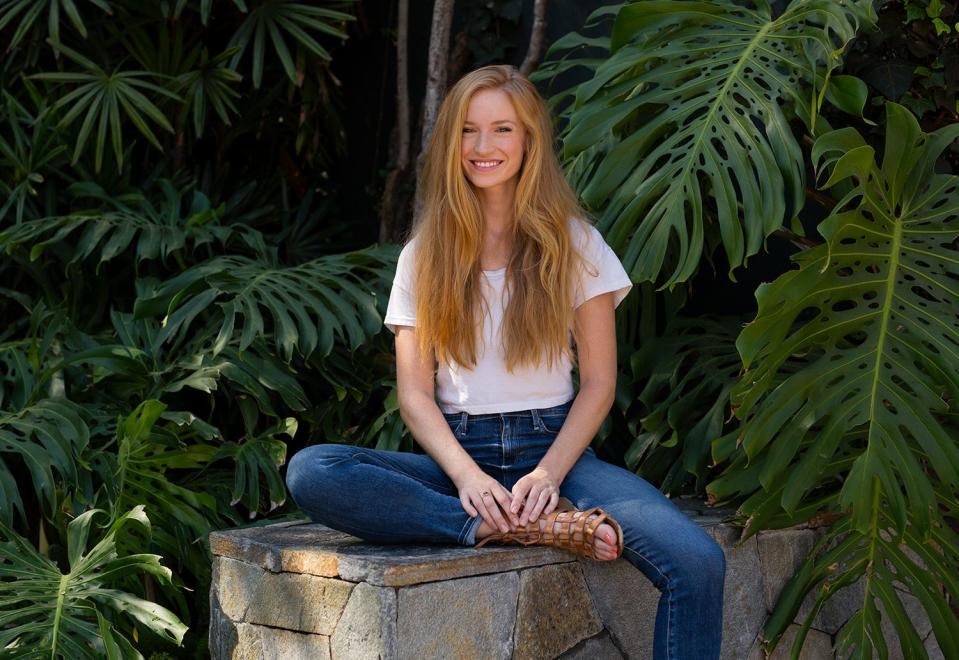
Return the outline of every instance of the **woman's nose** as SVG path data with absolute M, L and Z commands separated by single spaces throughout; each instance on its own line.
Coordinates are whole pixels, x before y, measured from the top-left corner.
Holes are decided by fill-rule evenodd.
M 490 144 L 489 138 L 482 132 L 478 132 L 476 140 L 473 151 L 478 154 L 486 153 L 489 150 Z

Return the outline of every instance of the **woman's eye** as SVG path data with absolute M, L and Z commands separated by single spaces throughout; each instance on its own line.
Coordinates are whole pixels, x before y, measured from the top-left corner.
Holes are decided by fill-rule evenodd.
M 499 129 L 498 130 L 502 132 L 510 132 L 513 130 L 509 127 L 502 126 L 504 127 L 499 127 Z
M 473 132 L 473 130 L 472 128 L 464 127 L 463 129 L 463 133 L 469 133 Z

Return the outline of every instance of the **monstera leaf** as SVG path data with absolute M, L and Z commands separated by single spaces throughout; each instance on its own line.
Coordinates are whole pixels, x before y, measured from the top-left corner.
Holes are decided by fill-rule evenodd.
M 840 63 L 839 55 L 862 23 L 873 21 L 872 1 L 797 0 L 774 19 L 766 2 L 759 0 L 752 9 L 728 0 L 721 2 L 642 1 L 624 5 L 616 17 L 607 59 L 578 61 L 594 72 L 591 80 L 579 85 L 564 114 L 568 121 L 562 137 L 565 165 L 587 205 L 601 214 L 597 224 L 636 282 L 649 281 L 671 286 L 691 278 L 704 254 L 722 242 L 731 271 L 762 248 L 763 240 L 786 221 L 791 221 L 804 203 L 804 159 L 789 122 L 798 117 L 811 125 L 831 71 Z M 600 41 L 570 38 L 552 51 L 602 45 Z M 546 64 L 539 79 L 564 70 L 570 63 Z
M 808 572 L 823 577 L 840 554 L 847 563 L 842 580 L 865 579 L 864 607 L 840 633 L 840 650 L 865 654 L 881 640 L 877 601 L 895 621 L 902 608 L 891 578 L 906 584 L 924 607 L 945 657 L 959 657 L 959 624 L 942 592 L 958 598 L 959 549 L 943 516 L 955 507 L 959 476 L 959 274 L 959 177 L 936 172 L 936 159 L 959 135 L 959 124 L 924 135 L 913 116 L 899 105 L 887 104 L 885 151 L 878 165 L 872 147 L 853 129 L 845 128 L 822 135 L 813 148 L 813 160 L 831 172 L 825 188 L 842 183 L 850 189 L 819 228 L 827 244 L 797 256 L 798 267 L 758 290 L 759 313 L 737 341 L 747 371 L 732 397 L 743 423 L 740 441 L 746 472 L 735 468 L 708 487 L 718 499 L 757 490 L 744 507 L 748 515 L 769 516 L 774 509 L 793 512 L 813 504 L 820 510 L 848 516 L 839 550 L 811 560 Z M 800 598 L 783 600 L 767 635 L 775 639 L 792 618 Z M 916 635 L 900 634 L 904 657 L 926 657 Z M 782 369 L 798 359 L 805 365 L 782 380 Z
M 70 522 L 67 529 L 67 557 L 70 568 L 65 572 L 26 541 L 0 523 L 0 646 L 3 657 L 65 659 L 142 658 L 124 634 L 118 620 L 139 625 L 176 644 L 180 644 L 187 628 L 172 612 L 157 604 L 113 587 L 122 577 L 149 574 L 162 583 L 170 582 L 171 572 L 159 563 L 160 556 L 149 554 L 118 555 L 117 538 L 124 527 L 134 522 L 149 531 L 150 525 L 141 505 L 114 519 L 103 537 L 91 548 L 87 548 L 95 517 L 107 515 L 100 509 L 87 510 Z
M 177 470 L 197 471 L 207 466 L 217 449 L 214 445 L 202 442 L 188 443 L 181 440 L 175 432 L 156 424 L 167 407 L 157 400 L 149 400 L 142 403 L 118 423 L 116 467 L 112 480 L 105 480 L 111 493 L 111 505 L 120 510 L 125 510 L 135 504 L 145 505 L 150 511 L 157 529 L 154 539 L 161 551 L 173 555 L 181 552 L 178 543 L 194 544 L 209 533 L 220 520 L 215 500 L 210 494 L 189 489 L 175 482 L 172 475 Z
M 0 412 L 0 520 L 10 525 L 15 511 L 23 521 L 27 519 L 19 487 L 15 478 L 16 472 L 2 458 L 17 455 L 26 467 L 34 490 L 45 512 L 52 516 L 59 504 L 57 489 L 69 488 L 78 483 L 78 466 L 82 463 L 81 456 L 89 441 L 89 431 L 80 411 L 76 405 L 66 400 L 45 399 L 15 412 Z
M 278 355 L 290 361 L 296 348 L 306 358 L 316 350 L 328 356 L 337 340 L 354 349 L 383 328 L 376 294 L 387 292 L 389 276 L 395 266 L 396 246 L 375 246 L 366 249 L 339 255 L 327 255 L 294 267 L 275 267 L 240 256 L 220 257 L 201 264 L 163 283 L 151 295 L 140 298 L 134 307 L 138 317 L 166 313 L 162 337 L 167 340 L 189 331 L 199 314 L 210 309 L 219 309 L 220 327 L 213 349 L 214 356 L 226 347 L 235 334 L 239 334 L 239 351 L 244 351 L 259 337 L 272 333 Z M 265 323 L 264 311 L 272 322 Z
M 134 254 L 137 267 L 145 260 L 166 260 L 171 253 L 181 251 L 181 255 L 198 252 L 202 249 L 237 247 L 227 242 L 236 240 L 242 249 L 251 249 L 262 255 L 267 250 L 262 235 L 254 229 L 242 225 L 232 226 L 220 225 L 220 218 L 224 212 L 224 205 L 215 207 L 203 193 L 193 189 L 193 183 L 178 187 L 172 180 L 160 179 L 149 197 L 134 193 L 123 198 L 112 197 L 95 183 L 87 182 L 74 185 L 71 190 L 80 199 L 94 198 L 103 205 L 102 209 L 67 215 L 40 218 L 15 225 L 0 233 L 0 248 L 10 253 L 19 248 L 29 248 L 29 258 L 36 261 L 49 247 L 70 264 L 98 256 L 97 267 L 106 262 Z
M 677 318 L 667 327 L 662 336 L 649 338 L 631 357 L 632 379 L 641 388 L 635 398 L 640 404 L 641 415 L 628 424 L 634 439 L 625 456 L 626 465 L 644 478 L 658 484 L 665 493 L 678 492 L 693 475 L 700 490 L 708 467 L 711 443 L 723 434 L 729 414 L 729 393 L 740 377 L 741 361 L 734 344 L 742 321 L 734 317 L 720 319 L 707 317 L 696 319 Z

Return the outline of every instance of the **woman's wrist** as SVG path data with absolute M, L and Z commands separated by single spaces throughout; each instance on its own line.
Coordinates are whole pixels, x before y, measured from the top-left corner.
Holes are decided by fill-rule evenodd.
M 564 470 L 559 466 L 552 463 L 547 455 L 543 457 L 540 462 L 534 470 L 534 472 L 538 470 L 542 471 L 545 475 L 554 482 L 557 487 L 561 485 L 564 478 L 568 470 Z
M 485 474 L 473 460 L 467 454 L 467 460 L 451 468 L 447 474 L 458 490 L 471 480 Z

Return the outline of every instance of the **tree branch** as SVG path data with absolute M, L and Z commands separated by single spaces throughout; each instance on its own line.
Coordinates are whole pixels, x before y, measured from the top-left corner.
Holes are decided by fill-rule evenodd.
M 546 23 L 545 19 L 547 0 L 535 0 L 534 9 L 534 16 L 530 39 L 527 52 L 520 68 L 520 72 L 526 76 L 536 69 L 542 56 L 544 48 Z

